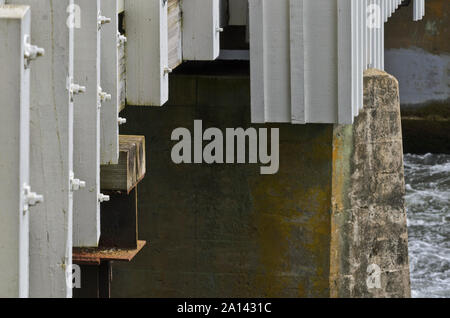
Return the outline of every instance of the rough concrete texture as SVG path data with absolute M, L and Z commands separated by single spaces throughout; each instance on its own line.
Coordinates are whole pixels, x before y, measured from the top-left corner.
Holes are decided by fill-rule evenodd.
M 147 145 L 147 175 L 139 186 L 139 238 L 150 242 L 131 264 L 114 264 L 112 294 L 116 297 L 327 297 L 329 293 L 329 273 L 331 168 L 333 125 L 280 126 L 280 168 L 277 175 L 259 175 L 260 164 L 208 165 L 201 164 L 177 165 L 171 161 L 171 148 L 175 143 L 170 140 L 172 131 L 178 127 L 186 127 L 192 132 L 194 119 L 202 119 L 204 129 L 210 127 L 225 128 L 250 127 L 249 75 L 217 76 L 175 75 L 170 78 L 170 102 L 162 108 L 128 106 L 121 116 L 127 118 L 127 125 L 122 127 L 121 134 L 145 134 Z
M 170 81 L 170 103 L 162 108 L 142 107 L 127 107 L 122 116 L 127 118 L 127 125 L 121 128 L 121 134 L 144 134 L 147 142 L 147 175 L 139 186 L 139 235 L 149 243 L 131 264 L 114 264 L 112 291 L 113 297 L 266 297 L 409 296 L 406 222 L 403 205 L 403 176 L 397 81 L 385 74 L 366 77 L 366 102 L 369 106 L 356 121 L 354 133 L 351 126 L 334 127 L 330 125 L 280 125 L 280 132 L 280 169 L 277 175 L 259 175 L 259 165 L 238 164 L 232 165 L 175 165 L 169 156 L 174 143 L 169 139 L 174 128 L 185 127 L 192 131 L 194 119 L 202 119 L 204 128 L 250 127 L 249 77 L 228 69 L 228 76 L 206 75 L 172 75 Z M 383 270 L 380 290 L 366 290 L 367 265 L 377 263 Z
M 331 296 L 336 297 L 410 297 L 408 250 L 406 214 L 404 204 L 405 187 L 404 182 L 402 141 L 398 84 L 397 80 L 386 73 L 372 69 L 366 72 L 364 79 L 364 108 L 352 126 L 336 126 L 333 147 L 333 197 L 331 259 L 331 272 L 330 276 Z

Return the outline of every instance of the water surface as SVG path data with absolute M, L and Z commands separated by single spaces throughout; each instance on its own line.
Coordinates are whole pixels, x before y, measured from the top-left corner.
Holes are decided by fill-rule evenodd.
M 407 154 L 404 159 L 405 163 L 406 201 L 408 218 L 409 250 L 411 274 L 412 297 L 450 297 L 450 211 L 449 207 L 450 199 L 450 155 L 436 155 L 432 154 L 420 155 L 413 155 Z

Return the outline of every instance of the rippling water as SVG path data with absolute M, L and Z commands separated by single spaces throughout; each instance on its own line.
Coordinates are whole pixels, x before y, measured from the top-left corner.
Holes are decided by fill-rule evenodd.
M 406 201 L 408 217 L 409 247 L 412 291 L 412 297 L 450 297 L 450 210 L 449 206 L 450 200 L 450 155 L 412 155 L 406 154 L 405 159 Z

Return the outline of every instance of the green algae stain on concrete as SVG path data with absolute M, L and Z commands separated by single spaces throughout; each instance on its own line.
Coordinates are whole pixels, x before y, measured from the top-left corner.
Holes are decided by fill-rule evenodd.
M 312 126 L 297 127 L 297 129 L 289 129 L 290 136 L 286 136 L 286 131 L 280 130 L 280 134 L 288 140 L 280 143 L 280 154 L 289 152 L 289 164 L 281 164 L 279 174 L 273 176 L 253 177 L 250 182 L 251 193 L 256 226 L 258 230 L 258 250 L 259 260 L 258 271 L 265 274 L 255 281 L 255 288 L 261 290 L 264 296 L 277 297 L 281 295 L 289 297 L 327 297 L 329 292 L 330 219 L 331 185 L 331 146 L 332 126 L 323 125 L 320 129 Z

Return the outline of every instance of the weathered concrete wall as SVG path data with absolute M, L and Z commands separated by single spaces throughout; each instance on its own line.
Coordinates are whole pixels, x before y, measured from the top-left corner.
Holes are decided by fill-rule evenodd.
M 280 125 L 280 169 L 277 175 L 260 176 L 259 165 L 174 165 L 171 160 L 171 132 L 178 127 L 186 127 L 192 131 L 194 119 L 202 119 L 204 128 L 250 127 L 249 79 L 247 74 L 240 74 L 225 66 L 227 75 L 173 75 L 170 81 L 170 104 L 161 108 L 128 107 L 122 116 L 129 120 L 120 133 L 144 134 L 147 142 L 147 176 L 139 186 L 139 237 L 150 242 L 131 264 L 114 264 L 112 294 L 116 297 L 314 297 L 343 296 L 409 296 L 408 274 L 402 271 L 407 267 L 406 232 L 402 196 L 402 157 L 398 105 L 385 96 L 386 90 L 396 88 L 387 80 L 385 89 L 377 91 L 377 100 L 355 126 L 379 133 L 380 142 L 375 142 L 359 131 L 360 137 L 353 137 L 352 126 L 336 127 L 329 125 Z M 365 290 L 367 263 L 376 263 L 383 269 L 381 289 L 375 292 Z M 397 109 L 376 112 L 374 108 L 381 102 Z M 374 112 L 372 122 L 365 118 Z M 371 144 L 364 148 L 364 142 L 370 139 Z M 346 134 L 337 135 L 340 129 Z
M 335 297 L 410 297 L 408 249 L 406 217 L 404 202 L 405 186 L 404 181 L 402 140 L 398 86 L 397 80 L 386 73 L 372 69 L 366 72 L 364 80 L 364 109 L 357 118 L 353 126 L 336 126 L 333 148 L 333 199 L 331 273 L 330 277 L 331 295 Z
M 286 125 L 280 127 L 280 168 L 278 174 L 271 176 L 260 176 L 259 165 L 175 165 L 171 160 L 171 148 L 175 143 L 169 139 L 174 128 L 183 127 L 193 130 L 193 120 L 202 119 L 204 129 L 210 127 L 225 128 L 250 127 L 249 75 L 217 76 L 173 75 L 170 80 L 170 103 L 162 108 L 127 107 L 122 117 L 127 117 L 127 124 L 120 133 L 144 134 L 147 142 L 147 175 L 139 186 L 139 237 L 150 242 L 132 264 L 114 264 L 113 296 L 152 297 L 328 297 L 330 228 L 331 166 L 333 127 L 329 125 L 298 126 Z

